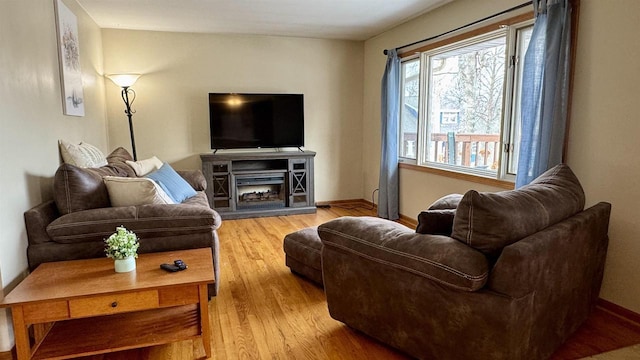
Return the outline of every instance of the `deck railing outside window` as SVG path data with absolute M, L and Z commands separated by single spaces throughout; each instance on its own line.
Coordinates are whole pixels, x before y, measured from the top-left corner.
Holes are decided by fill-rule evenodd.
M 431 140 L 433 148 L 427 161 L 438 163 L 468 167 L 496 171 L 499 165 L 498 162 L 501 143 L 499 134 L 457 134 L 451 132 L 447 133 L 431 133 Z M 403 133 L 403 140 L 404 154 L 415 154 L 416 144 L 417 138 L 416 133 Z

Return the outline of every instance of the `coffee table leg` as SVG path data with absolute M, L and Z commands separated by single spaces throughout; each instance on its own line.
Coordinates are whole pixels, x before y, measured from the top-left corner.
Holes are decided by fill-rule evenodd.
M 16 346 L 17 360 L 27 360 L 31 357 L 30 350 L 30 346 L 28 334 L 28 329 L 24 321 L 23 306 L 16 306 L 12 308 L 12 314 Z
M 211 358 L 212 354 L 211 349 L 211 332 L 209 315 L 208 308 L 208 285 L 199 285 L 199 303 L 202 332 L 202 338 L 204 350 L 207 357 Z

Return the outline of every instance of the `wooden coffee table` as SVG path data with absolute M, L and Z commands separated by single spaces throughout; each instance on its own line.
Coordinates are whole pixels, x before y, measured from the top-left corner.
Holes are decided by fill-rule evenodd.
M 138 255 L 136 270 L 128 273 L 115 273 L 112 259 L 107 258 L 46 263 L 42 264 L 5 297 L 0 307 L 11 307 L 12 313 L 18 359 L 63 359 L 162 344 L 201 337 L 207 358 L 211 356 L 211 337 L 209 321 L 207 285 L 215 282 L 210 248 Z M 170 274 L 158 268 L 161 263 L 171 263 L 179 258 L 188 265 L 188 269 Z M 33 327 L 32 338 L 29 332 L 29 327 Z

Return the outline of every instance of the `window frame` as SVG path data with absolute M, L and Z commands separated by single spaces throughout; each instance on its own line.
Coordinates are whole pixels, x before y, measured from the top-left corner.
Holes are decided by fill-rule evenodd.
M 406 78 L 403 71 L 405 67 L 405 64 L 414 61 L 418 60 L 418 67 L 421 66 L 419 53 L 412 56 L 403 58 L 401 62 L 401 69 L 400 88 L 401 94 L 400 99 L 399 128 L 402 129 L 403 123 L 402 121 L 404 112 L 404 103 Z M 399 150 L 398 148 L 399 159 L 405 159 L 410 162 L 415 159 L 400 155 L 404 153 L 403 149 L 404 145 L 403 140 L 403 133 L 401 129 L 398 133 L 398 142 Z M 417 157 L 419 137 L 420 122 L 418 118 L 416 121 L 416 141 L 414 145 L 415 147 L 414 151 Z M 421 86 L 422 84 L 421 74 L 420 70 L 417 75 L 418 87 L 418 97 L 422 94 Z M 421 99 L 419 97 L 418 102 L 418 106 L 420 106 Z M 420 113 L 419 107 L 418 110 L 418 117 Z
M 500 175 L 504 178 L 508 178 L 515 182 L 516 173 L 510 173 L 509 169 L 512 165 L 513 158 L 518 156 L 515 150 L 519 148 L 516 139 L 517 126 L 520 122 L 520 106 L 519 102 L 521 93 L 521 77 L 522 65 L 526 50 L 517 46 L 520 39 L 520 32 L 533 27 L 534 23 L 534 19 L 530 19 L 516 24 L 508 29 L 509 33 L 513 36 L 510 36 L 509 51 L 515 55 L 510 64 L 511 70 L 507 80 L 511 91 L 506 94 L 505 103 L 509 105 L 506 109 L 505 119 L 507 115 L 512 119 L 508 124 L 508 130 L 503 132 L 503 144 L 508 144 L 510 148 L 503 152 L 507 157 L 505 165 L 500 167 L 502 172 Z M 514 166 L 517 168 L 517 161 Z
M 421 148 L 421 156 L 416 159 L 418 165 L 443 169 L 451 171 L 457 171 L 479 176 L 489 177 L 493 177 L 494 171 L 491 171 L 458 165 L 453 165 L 429 160 L 429 151 L 431 147 L 429 139 L 432 133 L 430 126 L 432 122 L 432 113 L 431 108 L 434 100 L 429 86 L 433 84 L 434 73 L 430 67 L 431 59 L 450 52 L 467 48 L 485 42 L 504 38 L 505 43 L 504 70 L 504 79 L 505 83 L 508 75 L 508 64 L 507 45 L 508 41 L 506 29 L 499 29 L 493 31 L 478 35 L 456 42 L 432 49 L 421 53 L 421 62 L 424 73 L 423 79 L 425 84 L 424 91 L 424 101 L 420 102 L 424 112 L 418 115 L 423 125 Z M 504 128 L 504 123 L 506 118 L 504 114 L 505 94 L 506 85 L 503 83 L 501 94 L 502 108 L 500 112 L 500 138 Z M 498 155 L 498 160 L 501 164 L 502 145 L 500 145 L 500 151 Z
M 534 20 L 533 12 L 529 12 L 492 24 L 419 47 L 400 54 L 402 63 L 419 59 L 420 63 L 419 86 L 419 104 L 417 126 L 416 159 L 402 157 L 398 158 L 403 168 L 409 168 L 444 175 L 448 174 L 459 179 L 461 174 L 466 180 L 477 179 L 482 183 L 485 178 L 493 185 L 497 184 L 502 187 L 512 187 L 515 180 L 515 174 L 508 173 L 514 152 L 513 143 L 515 123 L 514 112 L 518 105 L 513 102 L 518 98 L 515 86 L 520 83 L 516 77 L 526 49 L 517 49 L 518 39 L 517 35 L 522 30 L 533 26 Z M 429 55 L 445 52 L 452 48 L 459 48 L 501 36 L 506 36 L 505 49 L 505 74 L 502 92 L 502 105 L 500 131 L 500 150 L 498 155 L 499 167 L 495 172 L 481 171 L 473 168 L 427 161 L 426 155 L 427 149 L 428 116 L 427 111 L 427 90 L 430 83 L 427 60 Z M 401 104 L 404 104 L 404 73 L 402 73 L 401 95 Z M 402 130 L 398 136 L 403 137 Z M 398 144 L 402 144 L 401 138 Z

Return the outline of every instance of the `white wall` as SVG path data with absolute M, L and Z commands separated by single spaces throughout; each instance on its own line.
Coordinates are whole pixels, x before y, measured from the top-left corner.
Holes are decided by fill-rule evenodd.
M 588 207 L 599 201 L 611 202 L 613 207 L 609 230 L 610 242 L 601 297 L 633 311 L 640 312 L 640 260 L 640 220 L 637 215 L 640 202 L 640 157 L 636 156 L 640 121 L 635 105 L 638 101 L 638 86 L 640 82 L 640 44 L 637 40 L 637 34 L 640 29 L 640 2 L 636 0 L 581 0 L 581 6 L 569 146 L 567 161 L 579 178 L 585 190 Z M 520 4 L 521 0 L 499 0 L 489 1 L 457 0 L 365 42 L 364 121 L 363 155 L 364 189 L 363 197 L 368 198 L 372 189 L 376 189 L 379 168 L 380 120 L 379 112 L 380 82 L 386 59 L 382 53 L 382 49 L 395 47 L 437 34 Z M 401 213 L 412 217 L 421 209 L 440 196 L 452 192 L 464 192 L 468 189 L 492 190 L 486 186 L 403 169 L 400 174 Z
M 85 117 L 63 116 L 53 0 L 2 0 L 0 4 L 0 187 L 2 191 L 0 206 L 0 273 L 3 293 L 9 291 L 22 276 L 27 267 L 26 252 L 27 240 L 23 217 L 23 212 L 45 200 L 51 199 L 52 178 L 59 163 L 57 140 L 61 138 L 73 141 L 87 141 L 106 151 L 107 147 L 104 92 L 102 76 L 102 49 L 100 29 L 73 0 L 65 0 L 66 4 L 78 18 L 81 64 L 83 75 L 85 103 Z M 0 351 L 7 351 L 11 349 L 13 342 L 4 311 L 0 315 Z
M 138 158 L 143 159 L 155 155 L 179 168 L 201 169 L 200 153 L 210 152 L 208 101 L 208 92 L 252 92 L 303 93 L 305 97 L 305 148 L 317 152 L 315 163 L 316 201 L 359 198 L 362 192 L 361 141 L 362 124 L 363 42 L 282 37 L 200 34 L 103 29 L 103 36 L 106 73 L 135 72 L 144 74 L 133 87 L 138 97 L 133 106 L 136 112 L 133 118 Z M 124 146 L 130 150 L 130 139 L 123 105 L 117 86 L 108 81 L 106 85 L 109 123 L 110 147 Z

